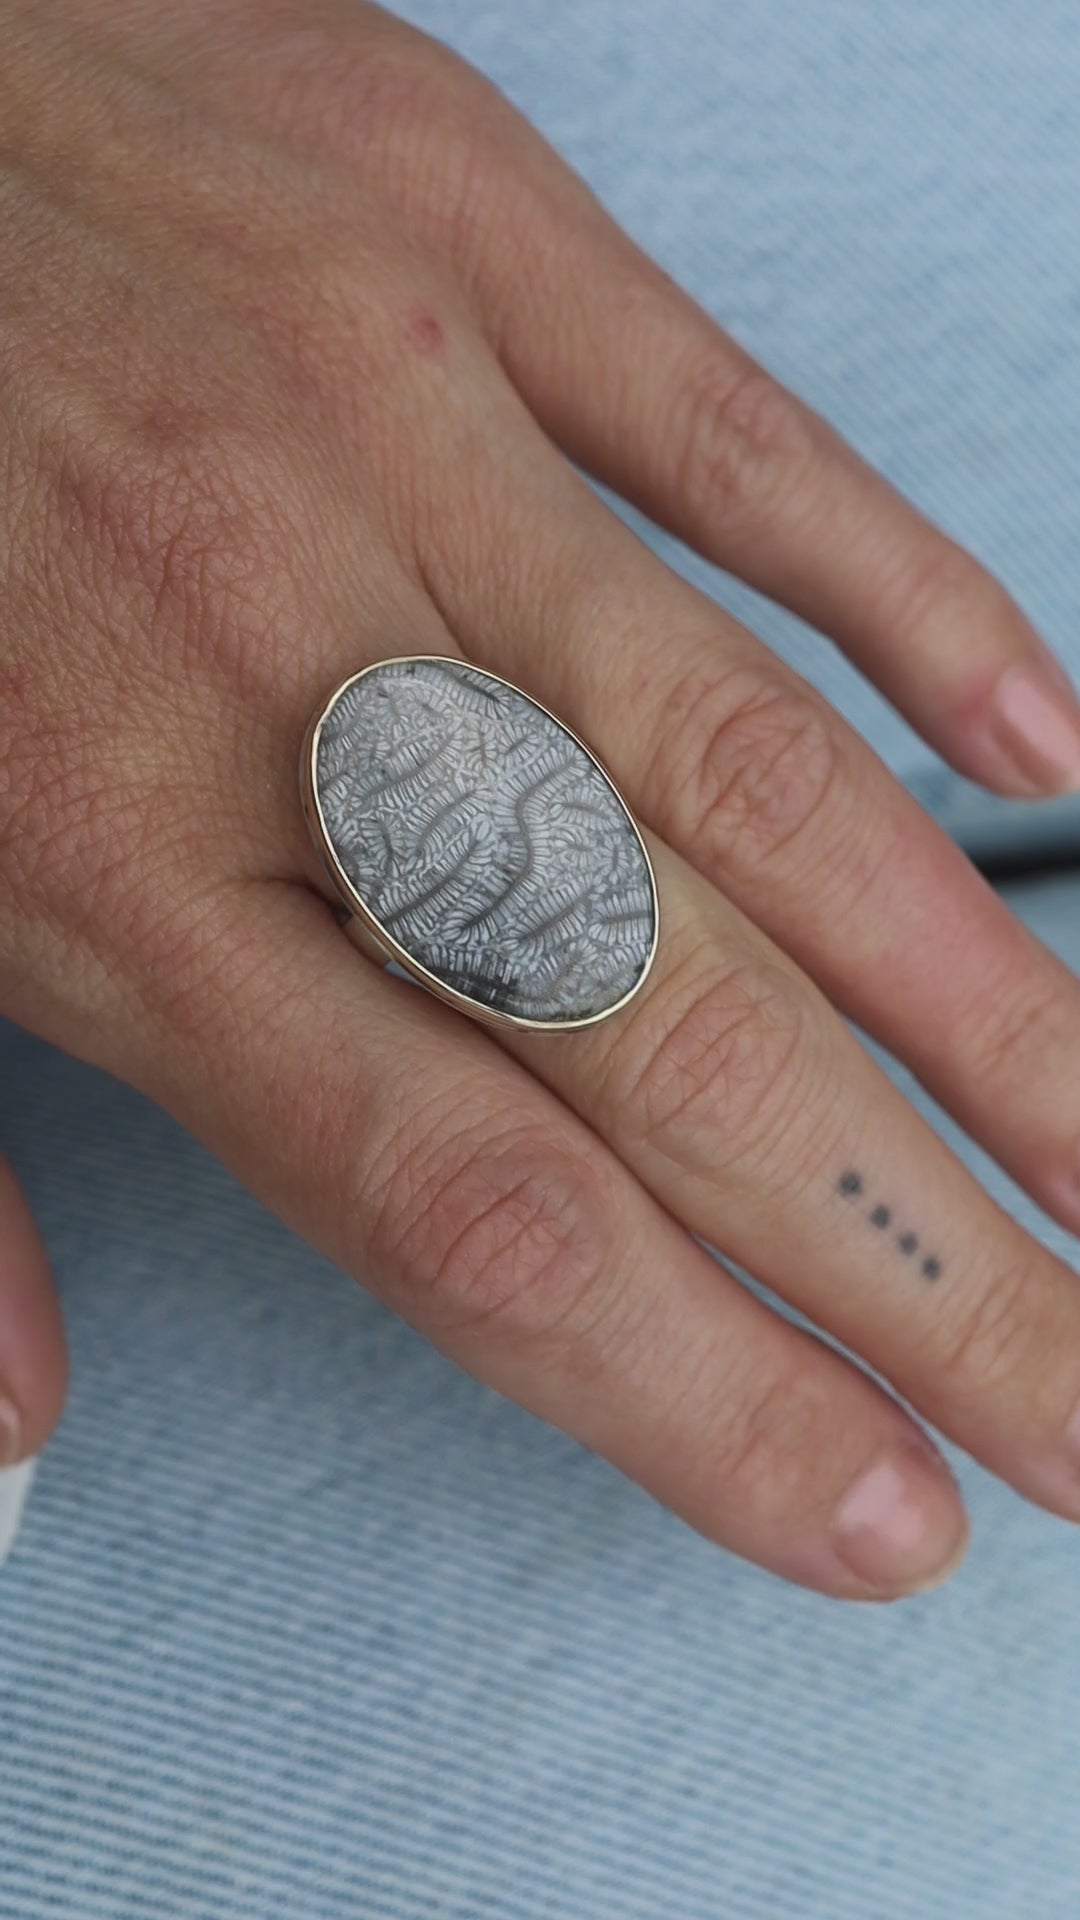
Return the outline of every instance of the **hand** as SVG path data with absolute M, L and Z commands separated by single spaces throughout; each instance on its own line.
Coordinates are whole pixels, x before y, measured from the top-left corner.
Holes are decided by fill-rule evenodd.
M 878 1036 L 1061 1222 L 1080 1226 L 1080 993 L 827 704 L 714 604 L 662 567 L 573 469 L 576 461 L 709 555 L 831 633 L 953 764 L 1005 792 L 1054 791 L 1080 774 L 1080 718 L 1064 678 L 1008 595 L 747 357 L 615 227 L 586 189 L 481 76 L 376 8 L 323 0 L 9 0 L 0 25 L 0 438 L 6 454 L 0 509 L 0 1011 L 162 1102 L 299 1231 L 476 1374 L 599 1451 L 707 1535 L 786 1577 L 843 1597 L 892 1596 L 938 1579 L 963 1549 L 967 1527 L 954 1482 L 910 1415 L 857 1367 L 750 1296 L 694 1236 L 741 1262 L 892 1382 L 916 1409 L 1034 1501 L 1080 1519 L 1080 1292 L 1072 1275 L 999 1208 L 873 1064 L 840 1015 Z M 347 673 L 391 653 L 463 654 L 535 692 L 604 758 L 646 831 L 661 894 L 662 940 L 648 984 L 622 1013 L 580 1034 L 495 1036 L 357 954 L 342 933 L 298 803 L 296 752 L 313 706 Z M 40 1444 L 63 1391 L 58 1337 L 39 1247 L 6 1185 L 3 1272 L 34 1303 L 0 1323 L 0 1376 L 21 1420 L 15 1452 Z

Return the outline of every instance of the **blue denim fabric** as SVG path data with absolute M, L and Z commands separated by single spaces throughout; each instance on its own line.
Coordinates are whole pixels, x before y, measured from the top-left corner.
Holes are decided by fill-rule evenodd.
M 1080 1908 L 1080 1538 L 954 1454 L 977 1529 L 970 1561 L 946 1590 L 893 1608 L 846 1608 L 786 1586 L 714 1549 L 601 1462 L 460 1373 L 277 1224 L 167 1118 L 115 1082 L 0 1026 L 0 1132 L 41 1218 L 65 1297 L 74 1358 L 71 1407 L 41 1465 L 22 1537 L 0 1578 L 0 1920 L 699 1920 L 1075 1920 Z M 747 342 L 1000 571 L 1079 666 L 1075 447 L 1080 436 L 1079 34 L 1065 0 L 817 0 L 720 7 L 715 0 L 549 0 L 527 7 L 434 0 L 410 11 L 491 71 L 588 175 L 622 219 Z M 655 542 L 821 680 L 913 784 L 938 771 L 897 720 L 810 635 L 658 538 Z M 1080 966 L 1080 881 L 1017 891 L 1030 921 Z M 1067 1258 L 1072 1243 L 936 1116 L 995 1191 Z

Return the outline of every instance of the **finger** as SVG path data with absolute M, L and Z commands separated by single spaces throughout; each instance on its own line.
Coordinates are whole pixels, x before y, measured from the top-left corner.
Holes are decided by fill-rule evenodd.
M 418 517 L 421 570 L 457 640 L 477 662 L 517 679 L 572 726 L 604 760 L 636 811 L 794 958 L 848 1016 L 908 1063 L 933 1095 L 1063 1224 L 1080 1230 L 1080 983 L 1015 917 L 960 852 L 821 697 L 708 599 L 662 566 L 565 466 L 507 387 L 501 405 L 486 402 L 483 433 L 469 431 L 452 458 L 470 470 L 475 511 L 489 529 L 482 564 L 445 515 L 445 487 L 434 486 Z
M 1066 676 L 1002 585 L 861 461 L 820 418 L 772 379 L 616 225 L 585 185 L 499 92 L 446 48 L 379 14 L 381 52 L 397 43 L 388 64 L 373 61 L 361 15 L 355 43 L 334 60 L 291 61 L 284 95 L 289 142 L 307 141 L 362 177 L 430 259 L 440 254 L 473 298 L 488 339 L 535 417 L 571 457 L 702 552 L 829 633 L 955 766 L 1003 792 L 1030 795 L 1080 786 L 1080 710 Z M 381 71 L 396 104 L 373 146 L 370 87 Z M 218 80 L 236 111 L 246 95 L 231 72 Z M 424 313 L 418 332 L 429 341 L 443 336 L 438 313 Z M 265 88 L 246 98 L 265 123 Z
M 490 170 L 484 219 L 472 196 L 457 239 L 491 339 L 511 379 L 548 434 L 579 464 L 693 547 L 830 635 L 925 737 L 962 772 L 1006 794 L 1032 795 L 1080 789 L 1080 706 L 1065 674 L 1002 584 L 865 463 L 821 418 L 770 375 L 633 243 L 535 131 L 521 129 L 510 164 Z M 510 233 L 513 242 L 492 247 L 490 232 Z
M 661 905 L 662 938 L 649 978 L 621 1015 L 582 1032 L 573 1048 L 545 1047 L 539 1035 L 512 1031 L 503 1044 L 583 1116 L 671 1212 L 867 1360 L 931 1421 L 1026 1495 L 1068 1518 L 1080 1521 L 1080 1292 L 1070 1271 L 1020 1229 L 915 1112 L 795 966 L 662 842 L 650 840 Z
M 466 1019 L 355 954 L 324 901 L 302 886 L 258 881 L 198 917 L 182 980 L 157 987 L 162 1026 L 143 1063 L 148 1086 L 276 1212 L 481 1379 L 594 1448 L 707 1535 L 791 1579 L 849 1598 L 894 1594 L 939 1578 L 967 1537 L 954 1485 L 905 1412 L 848 1363 L 755 1301 L 661 1210 L 586 1126 Z
M 66 1349 L 60 1312 L 43 1243 L 11 1165 L 0 1155 L 0 1467 L 9 1467 L 39 1451 L 58 1420 L 66 1388 Z

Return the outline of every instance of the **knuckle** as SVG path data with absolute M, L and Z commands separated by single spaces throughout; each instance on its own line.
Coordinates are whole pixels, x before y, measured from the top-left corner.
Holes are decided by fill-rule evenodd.
M 798 400 L 760 367 L 752 366 L 734 374 L 719 356 L 713 355 L 683 379 L 668 426 L 675 449 L 675 494 L 691 512 L 724 516 L 729 522 L 749 516 L 759 518 L 773 509 L 782 494 L 797 488 L 815 454 L 811 416 Z
M 604 1295 L 602 1277 L 609 1269 L 608 1209 L 602 1174 L 591 1162 L 528 1123 L 502 1132 L 496 1142 L 481 1131 L 397 1139 L 390 1153 L 391 1165 L 379 1181 L 371 1237 L 378 1261 L 405 1302 L 406 1314 L 429 1331 L 449 1334 L 478 1332 L 528 1343 L 576 1339 L 598 1313 Z
M 947 1324 L 938 1334 L 938 1366 L 952 1401 L 966 1404 L 1016 1384 L 1028 1373 L 1039 1323 L 1032 1310 L 1032 1275 L 1020 1265 L 996 1276 L 978 1294 L 963 1298 L 955 1324 Z
M 361 169 L 368 194 L 378 194 L 415 229 L 420 224 L 433 233 L 480 217 L 479 199 L 498 187 L 507 141 L 518 118 L 497 85 L 444 44 L 388 18 L 374 38 L 359 24 L 302 37 L 304 44 L 291 59 L 278 59 L 268 112 L 289 137 L 315 149 L 352 174 Z
M 975 1071 L 980 1085 L 1014 1087 L 1034 1068 L 1042 1069 L 1057 1046 L 1068 1048 L 1072 1039 L 1062 1018 L 1057 996 L 1048 996 L 1044 990 L 1038 993 L 1007 991 L 985 980 L 978 995 L 973 995 L 953 1036 L 954 1050 L 963 1058 L 966 1072 Z
M 715 950 L 705 955 L 695 951 L 627 1022 L 612 1058 L 601 1097 L 620 1113 L 622 1130 L 629 1130 L 649 1152 L 705 1178 L 765 1154 L 784 1127 L 800 1083 L 805 1019 L 798 999 L 780 970 L 758 961 L 718 965 Z
M 812 693 L 751 671 L 696 683 L 688 681 L 671 694 L 660 715 L 652 779 L 661 796 L 661 807 L 709 870 L 723 870 L 735 859 L 751 863 L 756 873 L 777 858 L 819 837 L 824 817 L 837 804 L 846 770 L 841 732 Z
M 458 285 L 471 287 L 483 260 L 492 256 L 492 233 L 502 233 L 500 245 L 518 252 L 532 203 L 517 150 L 520 137 L 510 105 L 488 79 L 470 73 L 467 94 L 458 83 L 419 116 L 391 126 L 384 143 L 383 184 L 389 203 L 429 246 L 452 263 Z M 425 91 L 431 86 L 430 76 L 425 76 Z
M 780 1521 L 806 1509 L 810 1487 L 826 1477 L 822 1457 L 836 1428 L 836 1389 L 830 1373 L 803 1362 L 799 1369 L 768 1367 L 762 1379 L 744 1377 L 738 1389 L 730 1393 L 709 1444 L 710 1461 L 717 1483 L 723 1486 L 725 1504 L 753 1514 L 758 1524 L 774 1519 Z
M 386 128 L 398 119 L 423 120 L 425 106 L 438 106 L 435 90 L 439 47 L 389 15 L 374 37 L 360 15 L 329 22 L 307 23 L 290 32 L 277 32 L 260 74 L 258 109 L 281 136 L 352 161 L 367 160 L 378 147 Z
M 886 576 L 882 590 L 884 622 L 900 642 L 916 644 L 931 632 L 951 632 L 976 619 L 992 627 L 1000 625 L 1011 603 L 1004 587 L 961 546 L 946 535 L 934 530 L 916 557 Z
M 57 522 L 65 528 L 99 600 L 113 598 L 120 587 L 137 584 L 151 597 L 156 615 L 171 600 L 187 604 L 191 596 L 201 597 L 217 555 L 224 552 L 227 539 L 226 515 L 213 514 L 191 470 L 149 458 L 134 446 L 91 444 L 82 440 L 68 443 L 58 460 L 54 477 L 54 511 Z

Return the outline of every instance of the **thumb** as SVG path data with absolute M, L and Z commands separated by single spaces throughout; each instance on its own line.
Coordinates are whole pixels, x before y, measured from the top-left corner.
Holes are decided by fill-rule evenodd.
M 9 1163 L 0 1155 L 0 1467 L 10 1466 L 39 1450 L 59 1418 L 67 1386 L 66 1346 L 60 1311 L 44 1246 L 21 1188 Z

